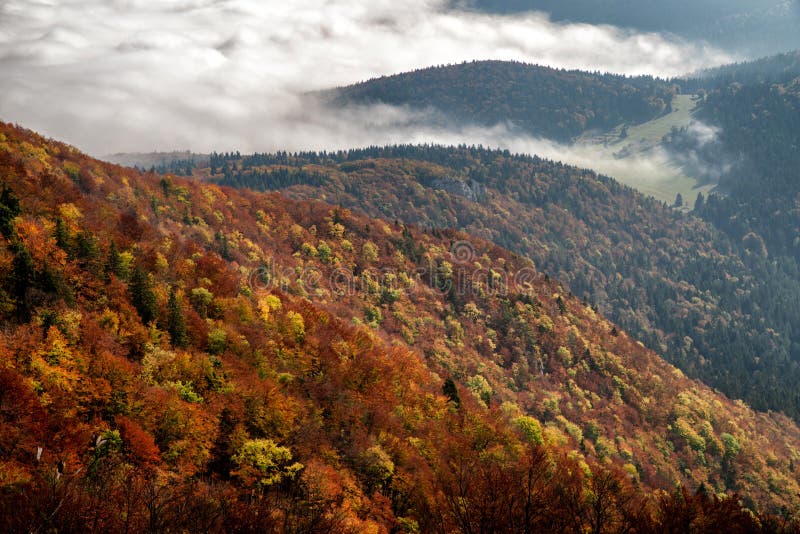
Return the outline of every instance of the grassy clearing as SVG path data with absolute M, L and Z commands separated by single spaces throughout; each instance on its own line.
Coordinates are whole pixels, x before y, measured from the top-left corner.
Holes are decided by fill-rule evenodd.
M 675 200 L 677 194 L 681 194 L 687 207 L 691 209 L 698 192 L 708 193 L 713 187 L 706 185 L 700 186 L 694 177 L 686 175 L 679 166 L 673 164 L 660 148 L 662 139 L 674 127 L 679 128 L 688 126 L 692 119 L 695 105 L 692 95 L 676 95 L 672 104 L 672 112 L 642 124 L 634 125 L 621 125 L 611 132 L 600 135 L 584 135 L 575 142 L 579 145 L 599 149 L 604 157 L 615 163 L 607 165 L 598 165 L 598 171 L 608 174 L 622 182 L 660 200 L 671 203 Z

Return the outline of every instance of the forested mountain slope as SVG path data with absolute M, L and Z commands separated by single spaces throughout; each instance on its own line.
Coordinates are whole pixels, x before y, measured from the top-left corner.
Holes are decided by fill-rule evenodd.
M 319 198 L 376 216 L 432 227 L 463 229 L 532 258 L 539 268 L 565 283 L 573 293 L 596 305 L 636 337 L 690 374 L 761 409 L 781 410 L 796 417 L 800 414 L 800 400 L 794 392 L 800 376 L 800 334 L 796 327 L 800 313 L 800 275 L 788 265 L 776 266 L 755 243 L 740 244 L 696 217 L 683 215 L 610 179 L 586 171 L 536 158 L 474 148 L 386 147 L 332 154 L 268 155 L 240 157 L 212 156 L 212 169 L 222 183 L 257 189 L 279 189 L 296 198 Z
M 800 71 L 797 67 L 797 54 L 793 54 L 794 61 L 782 62 L 786 68 L 769 69 L 769 61 L 758 75 L 745 65 L 741 74 L 722 75 L 731 83 L 699 81 L 710 87 L 697 107 L 696 116 L 718 130 L 717 137 L 699 152 L 707 165 L 726 169 L 719 178 L 718 193 L 698 212 L 738 240 L 764 242 L 767 252 L 779 263 L 790 261 L 795 265 L 800 258 L 800 231 L 797 200 L 800 193 L 800 91 Z M 679 140 L 685 132 L 679 130 L 671 135 Z
M 800 453 L 800 428 L 782 415 L 756 413 L 689 379 L 537 271 L 530 262 L 479 239 L 452 232 L 423 232 L 413 227 L 371 219 L 328 205 L 137 172 L 92 160 L 69 147 L 2 124 L 0 136 L 0 524 L 3 531 L 129 530 L 390 532 L 517 531 L 612 532 L 635 526 L 639 532 L 681 531 L 699 523 L 714 531 L 776 531 L 784 519 L 744 512 L 737 499 L 716 495 L 736 491 L 748 507 L 791 516 L 798 509 L 800 489 L 794 467 Z
M 681 83 L 687 84 L 686 88 L 695 92 L 698 88 L 709 89 L 714 89 L 734 82 L 743 84 L 784 82 L 800 76 L 800 50 L 795 50 L 765 57 L 750 61 L 740 62 L 700 71 L 687 76 Z
M 669 108 L 675 91 L 671 84 L 651 77 L 632 77 L 561 70 L 515 62 L 497 61 L 475 61 L 456 65 L 433 67 L 396 75 L 383 77 L 323 93 L 333 106 L 382 103 L 419 109 L 433 108 L 457 123 L 485 126 L 507 124 L 520 132 L 566 142 L 588 130 L 606 131 L 622 123 L 641 123 L 656 117 Z

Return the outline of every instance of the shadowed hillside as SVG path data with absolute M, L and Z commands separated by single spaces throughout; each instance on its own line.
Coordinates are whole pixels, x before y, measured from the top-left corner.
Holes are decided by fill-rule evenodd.
M 560 70 L 521 63 L 497 61 L 476 61 L 454 65 L 429 68 L 376 79 L 323 93 L 332 105 L 363 105 L 381 103 L 420 109 L 431 108 L 442 112 L 448 119 L 457 123 L 485 126 L 506 125 L 519 132 L 565 142 L 589 130 L 606 131 L 622 123 L 641 123 L 656 117 L 670 107 L 674 88 L 664 81 L 648 77 L 631 77 Z

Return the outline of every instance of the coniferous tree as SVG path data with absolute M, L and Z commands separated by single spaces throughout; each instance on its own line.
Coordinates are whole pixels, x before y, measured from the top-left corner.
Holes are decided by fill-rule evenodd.
M 21 319 L 24 321 L 30 320 L 32 307 L 29 301 L 29 289 L 34 287 L 36 279 L 36 273 L 33 259 L 30 253 L 23 243 L 15 239 L 11 246 L 11 250 L 14 255 L 13 257 L 11 279 L 11 293 L 16 302 L 16 307 Z
M 11 189 L 4 185 L 0 194 L 0 232 L 5 238 L 10 239 L 13 233 L 13 219 L 20 214 L 19 200 Z
M 171 337 L 172 342 L 174 346 L 182 348 L 186 346 L 188 340 L 186 323 L 181 306 L 174 288 L 172 288 L 169 295 L 168 306 L 167 329 Z
M 144 324 L 150 323 L 155 320 L 157 315 L 157 307 L 156 296 L 153 290 L 152 282 L 150 279 L 149 274 L 138 266 L 136 266 L 133 271 L 129 285 L 129 290 L 132 303 L 137 310 Z
M 89 232 L 79 232 L 76 237 L 76 248 L 75 252 L 78 258 L 85 260 L 84 264 L 88 265 L 99 256 L 99 248 L 96 240 Z
M 108 275 L 113 274 L 120 278 L 124 278 L 124 268 L 121 256 L 116 245 L 115 241 L 112 241 L 109 248 L 108 257 L 106 263 L 106 272 Z
M 69 253 L 71 249 L 68 231 L 64 222 L 60 217 L 56 219 L 56 224 L 54 232 L 54 236 L 57 244 L 61 249 Z
M 694 206 L 693 210 L 696 212 L 701 212 L 704 206 L 705 200 L 703 195 L 702 192 L 698 192 L 698 193 Z
M 456 386 L 454 382 L 451 378 L 447 378 L 444 383 L 442 389 L 443 394 L 449 398 L 453 402 L 456 407 L 460 407 L 460 398 Z
M 216 241 L 219 243 L 219 253 L 222 258 L 228 261 L 232 259 L 230 252 L 228 240 L 224 233 L 218 231 L 215 236 Z

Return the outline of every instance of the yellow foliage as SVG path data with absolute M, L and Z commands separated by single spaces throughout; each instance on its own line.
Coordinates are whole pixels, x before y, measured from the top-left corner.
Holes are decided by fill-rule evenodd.
M 20 145 L 20 150 L 25 156 L 36 160 L 43 164 L 45 168 L 49 170 L 51 168 L 49 162 L 49 157 L 46 150 L 43 146 L 35 146 L 24 140 Z
M 570 439 L 553 423 L 548 423 L 545 427 L 542 432 L 544 443 L 550 446 L 560 447 L 566 445 Z
M 638 480 L 639 476 L 638 470 L 637 470 L 636 466 L 630 463 L 626 463 L 623 467 L 623 468 L 634 480 Z
M 583 440 L 583 435 L 582 430 L 578 426 L 566 419 L 563 415 L 560 415 L 555 418 L 562 426 L 568 435 L 579 445 Z
M 372 263 L 378 260 L 379 253 L 378 248 L 375 244 L 370 241 L 368 241 L 363 244 L 362 249 L 362 256 L 365 262 Z
M 167 259 L 161 252 L 156 252 L 155 268 L 160 272 L 166 272 L 169 268 L 169 263 Z
M 529 442 L 535 445 L 538 445 L 542 443 L 544 438 L 541 425 L 538 420 L 532 417 L 524 415 L 522 415 L 512 420 L 514 425 L 518 428 Z
M 690 423 L 680 416 L 673 424 L 673 428 L 680 436 L 686 440 L 690 448 L 698 452 L 704 452 L 706 448 L 706 440 L 696 432 Z
M 291 463 L 292 455 L 288 447 L 279 446 L 273 441 L 269 439 L 246 440 L 232 458 L 239 468 L 234 474 L 246 479 L 255 479 L 256 484 L 261 487 L 266 487 L 280 482 L 286 478 L 293 479 L 304 466 L 297 462 Z
M 72 203 L 65 203 L 59 205 L 58 209 L 59 215 L 63 221 L 67 230 L 71 235 L 75 233 L 79 227 L 80 221 L 83 217 L 83 215 L 79 208 Z
M 259 316 L 263 321 L 268 322 L 272 312 L 279 310 L 282 304 L 278 296 L 270 294 L 259 299 L 258 304 Z
M 63 168 L 66 173 L 72 180 L 76 180 L 79 176 L 80 172 L 80 167 L 73 162 L 68 161 L 63 163 Z
M 563 346 L 561 346 L 556 350 L 556 355 L 565 367 L 571 366 L 572 361 L 572 356 L 570 350 Z
M 80 334 L 80 327 L 82 319 L 82 314 L 76 310 L 66 310 L 59 315 L 57 322 L 59 329 L 66 337 L 69 343 L 73 344 L 78 342 Z
M 595 446 L 595 450 L 598 457 L 602 458 L 609 455 L 616 453 L 616 448 L 613 442 L 604 436 L 599 436 L 596 441 Z
M 31 356 L 31 369 L 45 389 L 57 388 L 66 391 L 73 391 L 81 383 L 82 377 L 81 373 L 85 371 L 83 363 L 70 349 L 67 341 L 59 330 L 55 327 L 50 327 L 44 347 Z
M 286 315 L 287 322 L 290 333 L 292 333 L 298 341 L 302 341 L 305 335 L 305 325 L 303 317 L 301 314 L 294 311 L 289 311 Z
M 156 384 L 165 378 L 172 375 L 173 364 L 177 356 L 174 352 L 166 350 L 154 345 L 148 345 L 144 356 L 142 360 L 142 370 L 141 377 L 143 381 L 149 384 Z
M 31 479 L 27 469 L 13 461 L 0 461 L 0 487 L 9 487 L 16 484 L 25 484 Z
M 118 333 L 120 325 L 120 319 L 118 314 L 114 311 L 106 307 L 99 318 L 98 321 L 101 327 L 110 331 L 114 333 Z
M 216 199 L 215 192 L 212 188 L 208 186 L 201 187 L 201 192 L 204 198 L 209 205 L 212 205 Z

